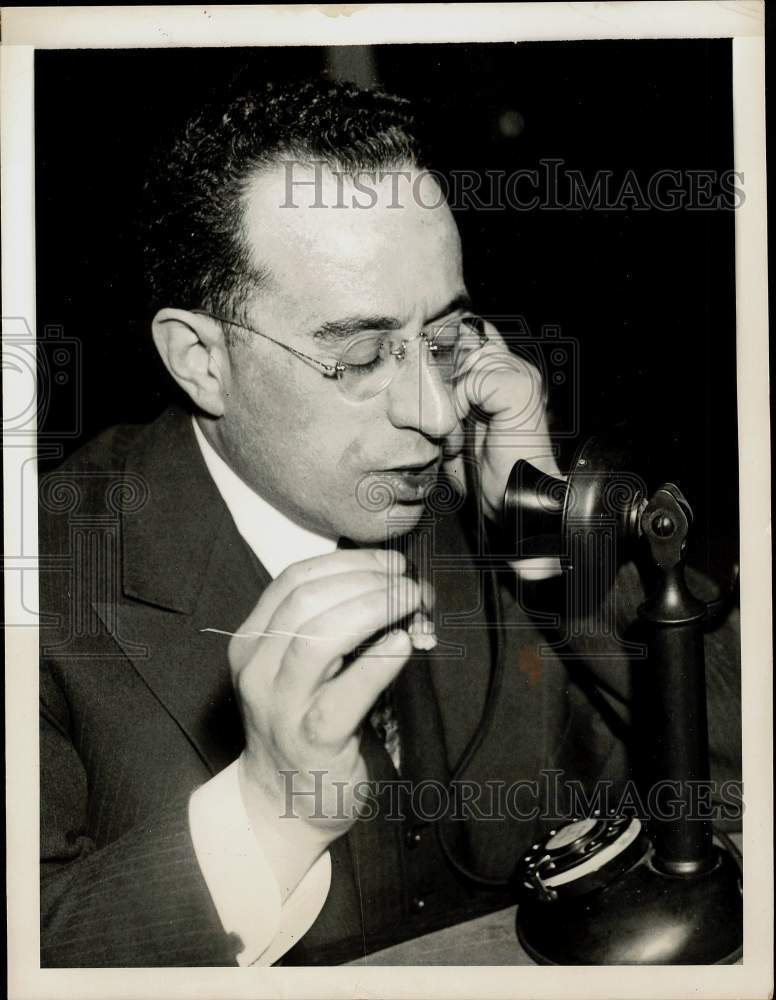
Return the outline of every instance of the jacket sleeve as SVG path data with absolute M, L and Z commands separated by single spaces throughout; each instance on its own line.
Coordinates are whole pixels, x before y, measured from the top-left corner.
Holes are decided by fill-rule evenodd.
M 188 823 L 188 794 L 176 798 L 111 843 L 98 849 L 88 833 L 88 792 L 86 771 L 68 733 L 68 716 L 66 699 L 47 670 L 41 674 L 41 723 L 40 746 L 41 790 L 41 961 L 42 967 L 196 966 L 234 965 L 241 943 L 224 932 L 196 860 Z

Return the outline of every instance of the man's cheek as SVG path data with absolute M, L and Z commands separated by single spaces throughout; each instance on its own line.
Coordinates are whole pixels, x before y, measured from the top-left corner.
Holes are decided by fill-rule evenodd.
M 367 455 L 363 440 L 359 438 L 352 438 L 343 445 L 337 464 L 342 471 L 346 472 L 350 470 L 359 470 L 363 472 L 369 471 L 374 468 L 378 467 L 379 463 L 375 463 L 374 456 L 371 460 Z

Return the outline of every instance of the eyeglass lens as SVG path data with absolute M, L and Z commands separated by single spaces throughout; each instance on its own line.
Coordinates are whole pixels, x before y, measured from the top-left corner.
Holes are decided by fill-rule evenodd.
M 385 336 L 372 335 L 354 340 L 338 359 L 346 366 L 338 380 L 341 391 L 350 398 L 356 400 L 365 400 L 376 395 L 389 385 L 396 371 L 397 358 L 402 356 L 402 341 Z M 487 340 L 479 317 L 466 317 L 444 325 L 425 337 L 428 364 L 439 376 L 444 383 L 451 384 L 462 370 L 471 354 L 482 347 Z

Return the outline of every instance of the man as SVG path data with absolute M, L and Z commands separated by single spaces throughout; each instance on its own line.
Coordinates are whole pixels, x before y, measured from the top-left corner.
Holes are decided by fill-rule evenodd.
M 441 816 L 425 797 L 411 794 L 397 807 L 396 789 L 445 789 L 453 775 L 477 784 L 533 782 L 552 769 L 586 780 L 626 777 L 625 749 L 585 684 L 573 683 L 559 659 L 538 653 L 544 641 L 484 556 L 475 505 L 494 522 L 510 468 L 519 457 L 557 474 L 543 412 L 529 437 L 514 435 L 541 402 L 535 370 L 509 353 L 495 328 L 474 316 L 464 281 L 460 242 L 452 215 L 425 163 L 404 101 L 353 87 L 312 82 L 239 94 L 191 119 L 149 182 L 148 271 L 154 297 L 153 339 L 191 410 L 170 409 L 148 428 L 114 428 L 89 445 L 41 486 L 42 607 L 50 626 L 42 629 L 42 960 L 45 965 L 195 965 L 341 961 L 509 902 L 509 874 L 552 810 L 545 800 L 491 822 Z M 422 630 L 433 616 L 438 648 L 414 653 L 409 623 Z M 736 692 L 734 666 L 723 658 L 710 667 L 714 682 Z M 506 670 L 495 704 L 488 696 L 499 641 Z M 502 629 L 494 630 L 493 605 L 505 601 Z

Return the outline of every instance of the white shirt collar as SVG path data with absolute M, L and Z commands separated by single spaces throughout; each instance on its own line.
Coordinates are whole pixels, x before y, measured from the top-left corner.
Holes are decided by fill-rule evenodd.
M 240 534 L 273 578 L 293 563 L 312 557 L 330 553 L 336 550 L 338 542 L 310 531 L 293 522 L 244 483 L 211 446 L 198 426 L 196 419 L 191 417 L 196 439 L 209 472 L 231 515 Z

